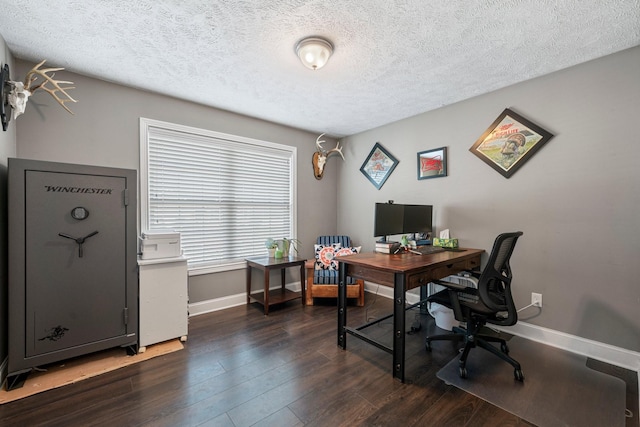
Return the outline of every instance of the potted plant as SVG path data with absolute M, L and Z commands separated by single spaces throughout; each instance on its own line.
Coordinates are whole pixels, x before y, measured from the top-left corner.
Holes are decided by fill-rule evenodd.
M 291 239 L 287 238 L 283 238 L 282 241 L 282 246 L 283 254 L 288 256 L 290 252 L 290 248 L 294 248 L 293 249 L 296 255 L 298 254 L 298 250 L 297 245 L 300 245 L 300 241 L 298 239 L 292 238 Z
M 273 239 L 271 238 L 267 238 L 265 242 L 265 246 L 268 250 L 269 256 L 273 258 L 275 256 L 275 252 L 278 247 L 278 246 L 277 242 Z

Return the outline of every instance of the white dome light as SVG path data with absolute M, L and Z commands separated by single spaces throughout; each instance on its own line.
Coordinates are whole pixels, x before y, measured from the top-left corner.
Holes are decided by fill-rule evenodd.
M 316 37 L 308 37 L 298 42 L 295 47 L 295 50 L 301 61 L 306 67 L 315 70 L 323 67 L 327 62 L 333 51 L 333 45 L 328 41 L 322 38 Z

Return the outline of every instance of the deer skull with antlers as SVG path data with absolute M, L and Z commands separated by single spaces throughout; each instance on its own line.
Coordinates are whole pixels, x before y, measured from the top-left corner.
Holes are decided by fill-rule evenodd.
M 61 87 L 60 84 L 73 84 L 73 82 L 52 79 L 56 74 L 49 75 L 46 73 L 54 73 L 65 68 L 53 68 L 39 69 L 46 61 L 45 59 L 28 72 L 25 78 L 24 82 L 9 82 L 12 88 L 7 98 L 13 109 L 13 116 L 14 120 L 20 115 L 24 113 L 29 96 L 33 95 L 39 88 L 47 92 L 66 110 L 73 115 L 73 112 L 64 104 L 67 102 L 78 102 L 65 91 L 76 88 L 74 87 Z M 40 76 L 44 80 L 38 84 L 34 84 Z M 61 99 L 58 95 L 57 91 L 66 97 Z M 48 83 L 53 87 L 47 87 Z
M 322 179 L 325 164 L 328 157 L 333 153 L 338 153 L 345 161 L 342 151 L 342 147 L 340 147 L 340 142 L 338 141 L 335 148 L 328 151 L 322 148 L 322 143 L 326 141 L 319 139 L 325 134 L 323 133 L 317 138 L 316 143 L 317 148 L 315 153 L 313 154 L 312 161 L 314 171 L 314 175 L 317 180 Z

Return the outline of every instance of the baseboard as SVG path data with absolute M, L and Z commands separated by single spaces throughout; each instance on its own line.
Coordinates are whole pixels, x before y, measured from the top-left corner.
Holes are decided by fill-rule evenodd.
M 237 294 L 223 297 L 189 304 L 189 316 L 195 316 L 225 309 L 246 304 L 247 302 L 247 297 L 245 292 Z M 300 282 L 294 282 L 284 286 L 289 290 L 297 292 L 301 290 Z M 252 294 L 264 292 L 261 290 L 252 290 Z M 274 288 L 270 282 L 270 289 Z
M 225 309 L 245 304 L 247 303 L 246 293 L 239 294 L 198 302 L 189 304 L 188 307 L 189 317 L 200 315 Z

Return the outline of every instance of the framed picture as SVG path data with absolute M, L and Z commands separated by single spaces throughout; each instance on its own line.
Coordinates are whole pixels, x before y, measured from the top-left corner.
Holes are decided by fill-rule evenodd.
M 500 115 L 474 144 L 470 149 L 471 152 L 506 178 L 510 177 L 525 163 L 547 142 L 553 137 L 551 133 L 536 125 L 509 109 L 505 109 Z
M 381 144 L 377 142 L 362 165 L 360 170 L 377 189 L 381 188 L 396 167 L 399 161 L 383 148 Z
M 435 149 L 419 152 L 417 154 L 417 174 L 418 180 L 443 177 L 447 176 L 447 160 L 446 156 L 447 152 L 446 147 L 443 147 Z

